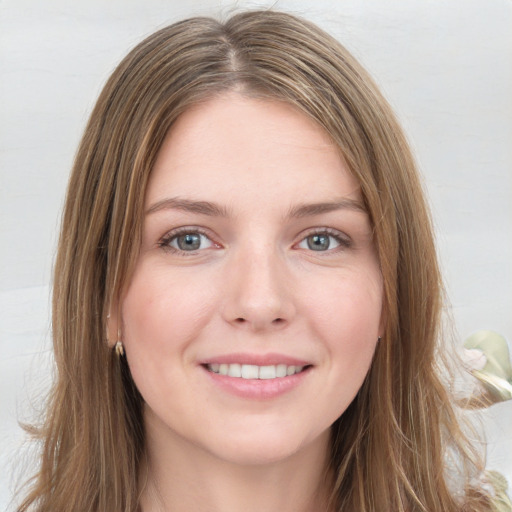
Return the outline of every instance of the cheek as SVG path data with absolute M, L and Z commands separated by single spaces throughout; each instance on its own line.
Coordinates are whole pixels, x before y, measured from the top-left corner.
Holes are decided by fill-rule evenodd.
M 347 344 L 356 346 L 368 339 L 373 341 L 378 338 L 381 320 L 382 304 L 382 280 L 379 272 L 370 272 L 346 271 L 336 276 L 312 283 L 308 287 L 310 291 L 306 299 L 306 309 L 312 312 L 311 317 L 317 328 L 328 334 L 330 339 L 343 339 Z
M 382 304 L 382 282 L 379 271 L 365 273 L 357 272 L 346 272 L 336 278 L 319 283 L 314 294 L 318 299 L 309 301 L 310 321 L 317 338 L 323 340 L 331 371 L 329 375 L 330 388 L 333 393 L 332 399 L 339 404 L 341 413 L 354 397 L 362 383 L 370 367 L 379 334 Z
M 167 269 L 142 265 L 136 271 L 124 300 L 122 309 L 123 329 L 123 337 L 129 350 L 132 345 L 145 346 L 149 345 L 156 346 L 164 352 L 185 342 L 192 337 L 194 332 L 201 328 L 207 321 L 210 312 L 214 307 L 216 298 L 212 287 L 205 286 L 200 276 L 191 279 L 189 274 L 177 272 L 170 273 Z
M 198 336 L 215 309 L 214 289 L 203 286 L 203 278 L 199 274 L 198 279 L 192 279 L 184 273 L 170 272 L 168 267 L 150 262 L 141 262 L 136 269 L 122 305 L 122 339 L 125 346 L 127 359 L 134 382 L 147 403 L 152 405 L 165 403 L 173 411 L 180 406 L 180 401 L 167 402 L 169 390 L 180 389 L 189 367 L 190 359 L 187 350 Z M 194 390 L 182 390 L 181 396 L 185 402 L 193 399 L 186 394 Z

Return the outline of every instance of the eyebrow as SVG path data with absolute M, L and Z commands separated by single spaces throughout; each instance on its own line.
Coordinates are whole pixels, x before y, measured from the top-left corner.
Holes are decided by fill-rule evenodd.
M 304 217 L 318 215 L 340 210 L 347 209 L 364 213 L 367 213 L 367 209 L 364 206 L 361 201 L 347 198 L 342 198 L 342 199 L 330 202 L 325 202 L 297 205 L 291 209 L 288 215 L 291 218 L 302 218 Z
M 173 209 L 210 216 L 227 217 L 229 214 L 226 208 L 214 203 L 206 201 L 196 201 L 175 197 L 161 200 L 152 205 L 146 212 L 146 215 L 154 213 L 162 210 Z
M 147 215 L 163 210 L 173 209 L 215 217 L 229 217 L 229 211 L 224 207 L 215 203 L 207 201 L 196 201 L 177 197 L 159 200 L 147 209 L 146 214 Z M 367 213 L 366 209 L 360 201 L 343 197 L 342 199 L 330 202 L 308 203 L 298 205 L 291 208 L 286 216 L 289 218 L 301 218 L 318 215 L 345 209 Z

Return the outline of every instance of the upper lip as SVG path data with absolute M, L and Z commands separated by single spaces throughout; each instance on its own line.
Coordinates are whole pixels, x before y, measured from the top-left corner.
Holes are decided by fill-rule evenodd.
M 200 361 L 200 364 L 204 365 L 215 364 L 243 364 L 261 366 L 267 366 L 285 364 L 288 366 L 304 366 L 311 365 L 311 362 L 306 360 L 278 353 L 257 354 L 239 353 L 230 353 L 228 354 L 210 357 Z

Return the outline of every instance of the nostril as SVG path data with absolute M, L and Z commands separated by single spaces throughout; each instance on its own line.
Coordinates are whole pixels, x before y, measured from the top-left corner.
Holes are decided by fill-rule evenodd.
M 251 326 L 258 330 L 264 329 L 266 327 L 273 327 L 277 328 L 282 326 L 286 324 L 287 320 L 281 317 L 274 318 L 273 320 L 259 319 L 260 318 L 252 319 L 251 317 L 247 318 L 243 317 L 237 317 L 232 320 L 233 325 L 246 326 Z

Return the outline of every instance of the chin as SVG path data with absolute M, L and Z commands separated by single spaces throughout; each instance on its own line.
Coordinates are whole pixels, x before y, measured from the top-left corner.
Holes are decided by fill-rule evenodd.
M 313 447 L 318 448 L 319 443 L 329 444 L 329 430 L 316 436 L 301 436 L 291 432 L 274 427 L 268 431 L 261 429 L 246 430 L 239 435 L 233 434 L 218 442 L 209 450 L 213 455 L 230 463 L 245 466 L 272 465 L 292 459 L 300 453 L 309 451 Z

